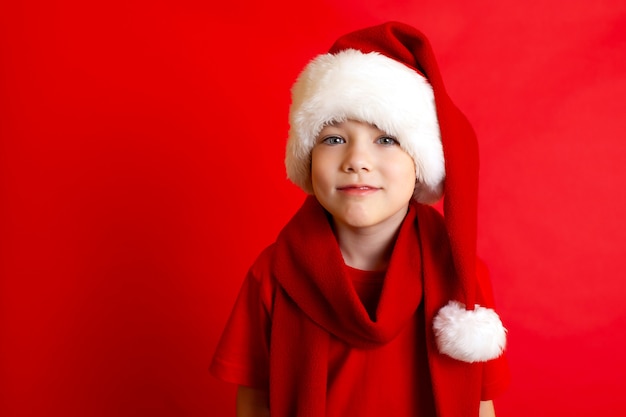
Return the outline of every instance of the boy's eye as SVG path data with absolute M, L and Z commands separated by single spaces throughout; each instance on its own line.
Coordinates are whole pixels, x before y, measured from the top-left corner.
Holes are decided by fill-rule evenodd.
M 378 143 L 385 145 L 394 145 L 398 144 L 398 142 L 395 138 L 388 136 L 383 136 L 379 138 L 378 139 Z
M 322 142 L 323 143 L 331 145 L 340 144 L 341 144 L 345 143 L 345 139 L 339 136 L 329 136 L 325 138 L 324 138 Z

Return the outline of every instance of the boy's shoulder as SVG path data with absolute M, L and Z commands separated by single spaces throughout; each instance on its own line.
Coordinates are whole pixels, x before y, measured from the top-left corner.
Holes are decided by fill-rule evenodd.
M 271 272 L 274 259 L 274 256 L 276 245 L 275 241 L 261 251 L 249 269 L 249 276 L 259 283 L 263 282 L 270 283 L 273 281 Z
M 250 267 L 247 274 L 245 286 L 256 295 L 261 302 L 264 308 L 271 317 L 273 310 L 273 305 L 276 289 L 277 291 L 277 283 L 272 273 L 275 248 L 275 242 L 264 248 Z

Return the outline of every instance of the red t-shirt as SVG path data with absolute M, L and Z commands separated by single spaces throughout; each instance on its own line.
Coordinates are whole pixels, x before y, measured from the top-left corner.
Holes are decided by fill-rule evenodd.
M 416 416 L 425 417 L 436 416 L 426 349 L 424 312 L 421 305 L 411 320 L 397 337 L 385 345 L 372 349 L 356 349 L 331 336 L 329 352 L 327 401 L 326 405 L 327 417 L 341 417 L 357 415 L 361 417 L 400 416 Z M 229 382 L 261 389 L 269 389 L 269 345 L 274 292 L 276 284 L 269 274 L 269 251 L 265 251 L 253 266 L 244 282 L 211 364 L 211 372 L 217 377 Z M 374 317 L 385 273 L 358 270 L 346 267 L 355 289 L 371 317 Z M 483 364 L 483 375 L 482 400 L 494 399 L 508 384 L 508 369 L 503 357 Z

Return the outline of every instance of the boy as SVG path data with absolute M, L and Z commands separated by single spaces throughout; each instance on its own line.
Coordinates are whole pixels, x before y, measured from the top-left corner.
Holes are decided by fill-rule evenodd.
M 237 416 L 428 416 L 451 417 L 494 415 L 492 400 L 507 386 L 508 372 L 503 355 L 506 332 L 494 310 L 488 277 L 476 259 L 477 145 L 471 126 L 446 95 L 430 46 L 423 35 L 408 25 L 392 22 L 347 34 L 338 39 L 328 53 L 318 56 L 306 66 L 293 87 L 286 161 L 288 177 L 310 195 L 272 244 L 262 253 L 250 269 L 210 367 L 215 376 L 238 385 Z M 444 195 L 444 218 L 426 203 L 434 203 Z

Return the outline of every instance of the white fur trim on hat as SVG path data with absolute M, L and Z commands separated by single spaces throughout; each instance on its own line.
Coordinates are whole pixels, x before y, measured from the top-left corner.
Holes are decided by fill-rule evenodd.
M 466 362 L 482 362 L 497 358 L 502 354 L 506 344 L 506 331 L 498 315 L 494 310 L 476 305 L 475 310 L 466 310 L 464 305 L 456 301 L 450 301 L 447 305 L 440 309 L 433 323 L 437 344 L 439 351 L 453 358 Z
M 400 145 L 414 160 L 419 184 L 414 196 L 419 202 L 430 203 L 437 201 L 442 196 L 445 173 L 443 152 L 432 87 L 421 74 L 399 62 L 375 52 L 365 53 L 352 49 L 348 49 L 335 54 L 324 54 L 315 58 L 305 67 L 292 88 L 292 101 L 289 118 L 290 128 L 285 162 L 289 179 L 308 193 L 312 193 L 310 173 L 311 152 L 320 131 L 329 123 L 350 119 L 373 124 L 399 141 Z

